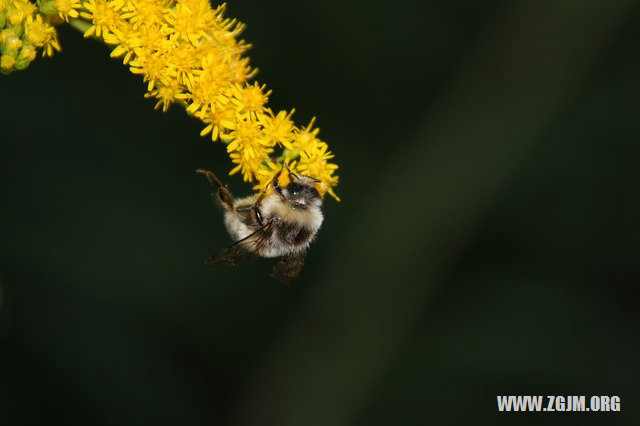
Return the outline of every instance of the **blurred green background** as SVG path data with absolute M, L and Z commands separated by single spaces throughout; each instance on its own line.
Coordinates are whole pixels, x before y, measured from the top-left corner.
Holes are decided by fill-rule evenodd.
M 628 0 L 422 1 L 264 2 L 230 1 L 228 15 L 248 24 L 244 37 L 255 45 L 250 58 L 273 93 L 269 104 L 275 109 L 296 107 L 295 121 L 303 125 L 314 115 L 340 166 L 339 204 L 327 197 L 324 224 L 298 283 L 288 288 L 269 278 L 271 261 L 234 269 L 203 267 L 201 261 L 229 242 L 207 182 L 193 171 L 204 166 L 223 175 L 231 168 L 222 146 L 197 136 L 202 126 L 177 107 L 164 115 L 143 97 L 145 86 L 100 45 L 67 28 L 59 29 L 63 52 L 50 60 L 38 59 L 28 70 L 0 78 L 0 425 L 251 425 L 638 424 L 640 233 L 640 2 Z M 497 414 L 496 394 L 539 395 L 620 395 L 623 412 L 604 414 Z M 227 180 L 235 194 L 245 195 L 250 189 L 236 176 Z

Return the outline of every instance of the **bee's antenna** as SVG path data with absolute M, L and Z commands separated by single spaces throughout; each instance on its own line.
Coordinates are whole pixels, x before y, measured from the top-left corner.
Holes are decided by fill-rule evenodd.
M 299 176 L 291 171 L 289 167 L 288 161 L 285 160 L 284 162 L 284 166 L 289 174 L 289 175 L 294 177 L 295 179 L 299 179 Z
M 305 177 L 313 181 L 314 182 L 318 183 L 322 182 L 321 180 L 315 177 L 308 175 L 299 175 Z

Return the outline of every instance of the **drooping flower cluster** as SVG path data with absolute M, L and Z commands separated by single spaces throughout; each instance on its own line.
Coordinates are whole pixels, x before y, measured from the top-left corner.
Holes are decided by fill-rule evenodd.
M 286 161 L 292 171 L 318 178 L 317 188 L 322 195 L 328 193 L 338 199 L 332 189 L 339 182 L 334 173 L 338 166 L 329 162 L 333 157 L 326 143 L 320 140 L 313 120 L 305 127 L 298 127 L 291 121 L 294 110 L 273 112 L 267 105 L 270 93 L 263 84 L 247 82 L 256 74 L 243 54 L 251 47 L 238 37 L 244 28 L 243 24 L 223 16 L 225 5 L 212 8 L 208 0 L 38 0 L 39 13 L 33 5 L 25 0 L 0 0 L 0 11 L 5 4 L 22 4 L 27 17 L 32 16 L 33 34 L 39 29 L 36 47 L 42 47 L 48 55 L 59 48 L 55 31 L 39 14 L 43 14 L 50 20 L 65 21 L 84 31 L 85 37 L 96 37 L 112 47 L 111 56 L 122 60 L 134 74 L 139 74 L 147 85 L 146 97 L 156 99 L 156 107 L 166 111 L 174 104 L 182 105 L 189 114 L 205 123 L 200 136 L 210 136 L 213 141 L 222 140 L 234 165 L 229 174 L 241 173 L 245 181 L 253 183 L 256 190 L 266 187 Z
M 255 190 L 265 187 L 286 160 L 294 171 L 319 178 L 318 190 L 323 194 L 327 192 L 336 197 L 332 189 L 338 182 L 338 177 L 334 175 L 337 165 L 329 163 L 333 157 L 326 144 L 317 137 L 318 129 L 313 127 L 313 122 L 305 128 L 297 128 L 291 118 L 294 111 L 273 112 L 267 105 L 270 91 L 258 83 L 247 83 L 256 74 L 243 55 L 250 46 L 238 38 L 244 27 L 241 23 L 223 16 L 225 4 L 212 9 L 208 0 L 84 0 L 80 17 L 90 24 L 84 35 L 97 37 L 113 47 L 111 56 L 121 58 L 133 73 L 141 75 L 147 86 L 148 93 L 144 96 L 157 100 L 156 107 L 165 111 L 174 103 L 184 106 L 189 114 L 201 120 L 205 125 L 200 135 L 223 141 L 234 166 L 230 174 L 241 173 L 245 181 L 255 183 Z
M 9 74 L 17 70 L 24 70 L 36 57 L 38 49 L 42 49 L 44 56 L 52 56 L 54 52 L 60 50 L 56 29 L 48 21 L 47 16 L 40 12 L 36 6 L 27 0 L 0 0 L 0 73 Z

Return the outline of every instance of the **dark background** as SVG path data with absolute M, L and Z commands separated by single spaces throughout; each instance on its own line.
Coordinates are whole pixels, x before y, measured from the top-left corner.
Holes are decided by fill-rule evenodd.
M 232 1 L 227 15 L 246 22 L 252 63 L 260 68 L 258 79 L 274 91 L 269 104 L 275 109 L 296 107 L 295 121 L 302 126 L 314 115 L 340 166 L 339 202 L 326 198 L 326 219 L 298 283 L 288 288 L 269 278 L 271 261 L 234 269 L 203 267 L 201 261 L 229 242 L 206 181 L 193 170 L 205 166 L 223 175 L 232 167 L 222 146 L 197 136 L 202 125 L 176 106 L 166 114 L 153 110 L 154 102 L 143 98 L 144 85 L 101 46 L 69 28 L 59 28 L 63 52 L 50 60 L 37 59 L 28 70 L 0 78 L 0 425 L 278 425 L 571 424 L 639 424 L 638 381 L 640 214 L 640 3 L 628 0 L 429 1 L 367 2 Z M 622 413 L 497 414 L 496 395 L 620 395 Z M 227 179 L 235 194 L 246 195 L 250 189 L 237 177 Z

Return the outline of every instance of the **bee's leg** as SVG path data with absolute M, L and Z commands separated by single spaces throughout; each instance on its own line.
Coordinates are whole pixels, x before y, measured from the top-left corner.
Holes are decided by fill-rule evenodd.
M 252 208 L 254 215 L 259 225 L 262 226 L 264 225 L 263 218 L 259 208 L 258 207 L 254 205 Z
M 256 199 L 254 203 L 254 206 L 260 206 L 260 205 L 266 194 L 268 190 L 271 183 L 264 188 Z
M 277 179 L 273 181 L 272 184 L 277 193 L 282 197 L 283 196 L 282 192 L 282 188 L 279 185 Z
M 279 186 L 278 181 L 283 169 L 280 169 L 276 174 L 269 183 L 262 191 L 255 201 L 254 205 L 259 207 L 262 200 L 265 196 L 270 186 L 273 186 L 277 193 L 282 197 L 282 188 Z
M 235 210 L 238 212 L 245 212 L 252 211 L 254 219 L 259 226 L 263 226 L 264 222 L 263 221 L 263 217 L 260 210 L 258 205 L 254 204 L 248 206 L 238 207 L 237 206 Z
M 216 190 L 216 194 L 218 202 L 227 210 L 232 210 L 234 201 L 233 197 L 229 190 L 222 183 L 217 177 L 214 173 L 208 170 L 201 169 L 197 169 L 196 172 L 203 175 L 207 178 L 209 182 Z
M 251 210 L 253 214 L 253 218 L 259 226 L 263 226 L 264 222 L 262 214 L 260 210 L 261 203 L 268 191 L 270 186 L 273 186 L 278 194 L 282 197 L 282 191 L 277 182 L 282 170 L 280 170 L 269 183 L 261 192 L 252 205 L 240 207 L 236 207 L 235 210 L 238 212 L 244 213 Z
M 284 166 L 274 177 L 271 182 L 270 185 L 272 185 L 281 198 L 284 200 L 284 196 L 282 193 L 282 189 L 279 184 L 278 181 L 281 174 L 284 168 Z M 286 161 L 284 165 L 288 168 Z

